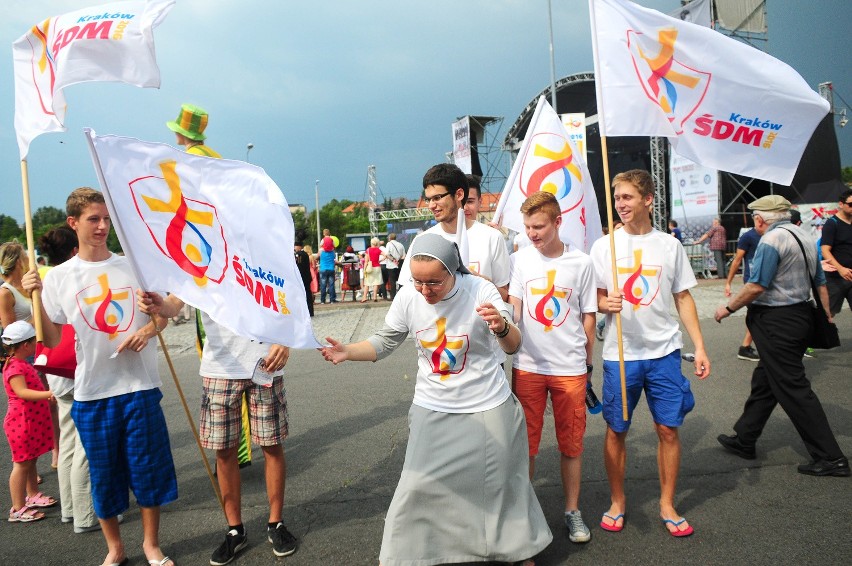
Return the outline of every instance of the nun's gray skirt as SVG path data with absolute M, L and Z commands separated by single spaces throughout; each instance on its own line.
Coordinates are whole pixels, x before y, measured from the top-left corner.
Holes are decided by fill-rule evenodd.
M 451 563 L 497 561 L 512 562 L 534 557 L 551 542 L 552 536 L 529 479 L 528 443 L 523 410 L 515 396 L 511 395 L 504 403 L 494 409 L 472 414 L 442 413 L 412 405 L 409 414 L 410 433 L 401 477 L 387 513 L 380 555 L 382 566 L 428 566 Z

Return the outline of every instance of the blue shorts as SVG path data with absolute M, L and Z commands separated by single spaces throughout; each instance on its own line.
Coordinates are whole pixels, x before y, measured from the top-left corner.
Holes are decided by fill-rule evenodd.
M 625 372 L 628 400 L 628 421 L 623 420 L 620 374 L 618 361 L 603 361 L 603 416 L 610 428 L 616 432 L 625 432 L 629 429 L 633 412 L 644 389 L 649 408 L 655 423 L 671 427 L 678 427 L 682 425 L 686 414 L 694 408 L 695 400 L 690 387 L 690 381 L 681 373 L 681 358 L 679 349 L 661 358 L 649 360 L 625 361 Z
M 71 414 L 88 458 L 94 509 L 98 517 L 104 519 L 113 517 L 127 510 L 129 506 L 128 488 L 132 490 L 139 506 L 155 507 L 177 500 L 177 483 L 166 423 L 160 404 L 163 395 L 158 388 L 92 401 L 74 401 Z

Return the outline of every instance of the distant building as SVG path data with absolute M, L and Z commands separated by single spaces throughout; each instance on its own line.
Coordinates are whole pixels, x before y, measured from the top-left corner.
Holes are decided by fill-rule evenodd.
M 299 212 L 303 214 L 303 215 L 307 215 L 307 210 L 304 204 L 290 204 L 289 207 L 290 213 L 293 214 Z

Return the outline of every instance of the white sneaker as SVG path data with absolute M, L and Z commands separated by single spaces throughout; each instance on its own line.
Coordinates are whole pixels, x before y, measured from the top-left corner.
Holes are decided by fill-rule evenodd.
M 577 511 L 566 512 L 564 518 L 565 523 L 569 531 L 569 538 L 571 542 L 578 543 L 588 542 L 591 538 L 591 534 L 588 528 L 582 518 L 580 511 L 576 510 Z

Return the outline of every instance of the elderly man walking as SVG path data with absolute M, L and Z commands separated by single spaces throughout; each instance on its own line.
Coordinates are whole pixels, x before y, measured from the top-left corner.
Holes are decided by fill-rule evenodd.
M 755 201 L 748 206 L 753 212 L 755 228 L 762 237 L 755 254 L 748 283 L 726 304 L 716 309 L 715 318 L 718 322 L 745 306 L 749 306 L 746 323 L 762 356 L 752 374 L 751 393 L 745 404 L 743 413 L 734 425 L 735 436 L 721 435 L 717 438 L 725 449 L 745 459 L 754 459 L 756 455 L 755 445 L 776 405 L 780 404 L 798 432 L 813 461 L 798 467 L 798 473 L 821 476 L 850 476 L 849 464 L 836 440 L 822 406 L 805 374 L 802 358 L 807 347 L 807 339 L 812 324 L 809 300 L 811 292 L 811 272 L 818 288 L 818 300 L 831 318 L 824 274 L 817 260 L 815 242 L 800 228 L 790 223 L 790 202 L 778 195 L 769 195 Z

